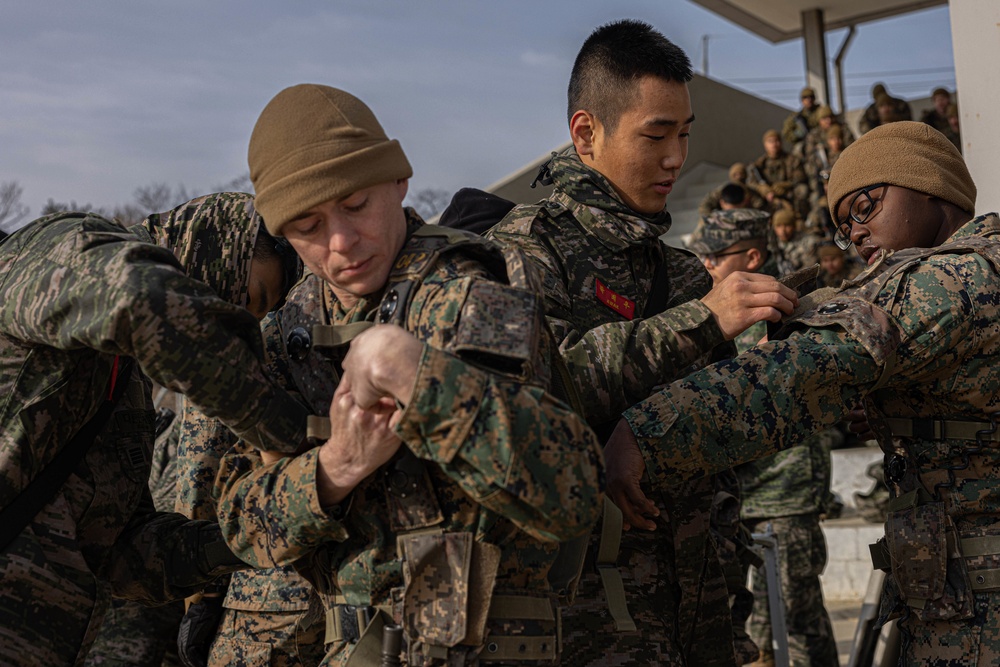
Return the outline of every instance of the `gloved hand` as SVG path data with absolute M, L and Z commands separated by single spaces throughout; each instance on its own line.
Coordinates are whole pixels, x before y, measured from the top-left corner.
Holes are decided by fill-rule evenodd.
M 178 652 L 180 660 L 185 667 L 206 667 L 210 647 L 217 633 L 223 612 L 223 596 L 203 597 L 197 602 L 191 604 L 181 621 L 178 634 Z

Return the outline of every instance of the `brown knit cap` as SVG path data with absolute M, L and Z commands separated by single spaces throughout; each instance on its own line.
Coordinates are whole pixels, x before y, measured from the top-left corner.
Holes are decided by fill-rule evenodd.
M 864 134 L 843 151 L 832 169 L 827 188 L 829 210 L 835 221 L 837 208 L 844 198 L 862 188 L 880 183 L 895 185 L 940 198 L 955 205 L 970 214 L 974 214 L 977 188 L 960 153 L 946 137 L 928 124 L 912 121 L 899 121 L 879 126 Z
M 782 207 L 773 213 L 771 219 L 771 227 L 786 226 L 790 226 L 797 227 L 797 221 L 795 213 L 791 207 Z
M 818 246 L 815 251 L 818 258 L 827 257 L 845 257 L 845 252 L 843 251 L 833 243 L 823 243 Z
M 260 114 L 251 137 L 248 154 L 250 176 L 256 191 L 256 207 L 271 235 L 280 236 L 282 228 L 287 222 L 318 204 L 347 196 L 363 188 L 412 176 L 412 169 L 398 141 L 389 139 L 373 113 L 363 102 L 347 92 L 323 85 L 301 84 L 287 88 L 274 97 Z

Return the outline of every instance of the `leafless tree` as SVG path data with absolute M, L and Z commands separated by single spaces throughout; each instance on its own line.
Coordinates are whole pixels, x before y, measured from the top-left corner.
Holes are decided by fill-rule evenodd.
M 29 207 L 20 202 L 24 190 L 17 181 L 0 182 L 0 231 L 11 232 L 18 228 L 29 213 Z
M 406 204 L 413 207 L 421 217 L 426 220 L 431 218 L 445 209 L 449 203 L 452 195 L 447 190 L 435 188 L 425 188 L 414 193 L 407 198 Z
M 220 192 L 238 192 L 253 193 L 253 188 L 249 173 L 249 171 L 223 184 L 216 187 L 213 191 Z

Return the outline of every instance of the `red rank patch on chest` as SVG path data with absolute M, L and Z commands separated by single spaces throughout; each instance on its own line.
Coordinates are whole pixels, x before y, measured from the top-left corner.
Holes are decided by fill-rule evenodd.
M 629 320 L 633 319 L 635 312 L 635 302 L 614 292 L 603 284 L 600 280 L 595 278 L 595 293 L 599 301 Z

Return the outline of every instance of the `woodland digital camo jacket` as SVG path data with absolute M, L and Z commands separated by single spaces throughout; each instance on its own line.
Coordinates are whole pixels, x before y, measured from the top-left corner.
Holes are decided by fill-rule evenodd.
M 249 447 L 236 448 L 221 461 L 219 517 L 231 548 L 257 568 L 295 564 L 318 587 L 330 615 L 335 604 L 372 605 L 398 618 L 410 638 L 411 662 L 424 648 L 448 646 L 458 664 L 482 648 L 484 626 L 491 632 L 491 644 L 502 643 L 501 635 L 531 646 L 531 654 L 555 655 L 556 622 L 550 617 L 555 595 L 547 579 L 560 541 L 588 533 L 603 503 L 603 461 L 595 436 L 580 417 L 547 391 L 553 355 L 536 290 L 524 287 L 531 274 L 510 277 L 516 288 L 501 281 L 505 269 L 495 261 L 500 252 L 470 234 L 469 241 L 439 256 L 415 284 L 403 326 L 425 344 L 413 393 L 395 430 L 415 460 L 404 452 L 360 484 L 340 506 L 321 508 L 315 487 L 319 448 L 265 466 Z M 308 332 L 313 324 L 345 325 L 376 320 L 384 293 L 371 294 L 346 311 L 326 284 L 307 272 L 277 316 L 264 322 L 269 349 L 284 349 L 296 327 Z M 325 416 L 339 376 L 337 364 L 314 352 L 298 363 L 286 353 L 270 360 L 270 371 L 305 399 L 315 414 Z M 549 611 L 550 620 L 485 617 L 491 595 L 534 597 Z M 424 223 L 407 208 L 409 238 L 397 258 L 395 271 L 429 260 L 428 239 L 414 234 Z M 325 664 L 344 664 L 355 644 L 333 639 Z M 401 562 L 401 550 L 432 545 L 423 559 L 412 552 Z M 461 576 L 444 563 L 432 564 L 434 555 L 449 554 Z M 469 584 L 469 566 L 483 578 L 480 586 Z M 515 252 L 512 268 L 523 274 L 524 262 Z
M 711 289 L 711 277 L 694 254 L 667 246 L 658 239 L 669 229 L 669 213 L 643 218 L 625 205 L 604 176 L 583 165 L 573 148 L 549 161 L 548 172 L 556 186 L 549 198 L 537 204 L 516 207 L 490 232 L 495 239 L 523 250 L 542 270 L 547 318 L 578 391 L 587 420 L 605 436 L 624 409 L 650 395 L 656 387 L 706 363 L 712 350 L 726 357 L 734 352 L 723 336 L 710 310 L 699 299 Z M 732 665 L 735 661 L 731 639 L 729 597 L 714 544 L 708 537 L 712 502 L 717 490 L 712 480 L 679 485 L 665 502 L 655 533 L 633 530 L 622 535 L 621 568 L 629 610 L 640 632 L 618 632 L 608 613 L 600 578 L 593 569 L 585 572 L 577 601 L 565 613 L 565 663 L 598 665 L 610 660 L 623 665 L 671 664 Z M 652 318 L 642 318 L 658 265 L 665 264 L 666 310 Z
M 683 480 L 765 456 L 835 423 L 863 399 L 867 417 L 886 456 L 886 476 L 891 492 L 887 561 L 896 609 L 902 612 L 905 664 L 951 663 L 985 665 L 1000 659 L 1000 617 L 993 571 L 1000 567 L 998 476 L 997 442 L 988 439 L 995 429 L 1000 387 L 1000 218 L 990 213 L 966 223 L 939 247 L 885 253 L 870 267 L 839 290 L 827 290 L 805 300 L 777 339 L 678 381 L 625 413 L 638 439 L 650 478 L 649 491 L 655 494 Z M 965 421 L 974 426 L 960 438 L 946 435 Z M 936 437 L 933 419 L 953 422 Z
M 0 557 L 0 662 L 7 664 L 71 664 L 93 639 L 111 594 L 154 602 L 186 596 L 201 588 L 218 571 L 204 572 L 204 543 L 218 539 L 218 529 L 206 522 L 189 522 L 181 515 L 154 513 L 147 485 L 154 433 L 149 377 L 187 396 L 259 444 L 275 449 L 303 439 L 302 409 L 264 375 L 258 324 L 242 307 L 258 221 L 248 195 L 225 195 L 203 198 L 130 229 L 92 214 L 64 213 L 37 220 L 0 243 L 0 508 L 7 506 L 100 407 L 107 397 L 117 354 L 136 358 L 126 392 L 74 474 Z

